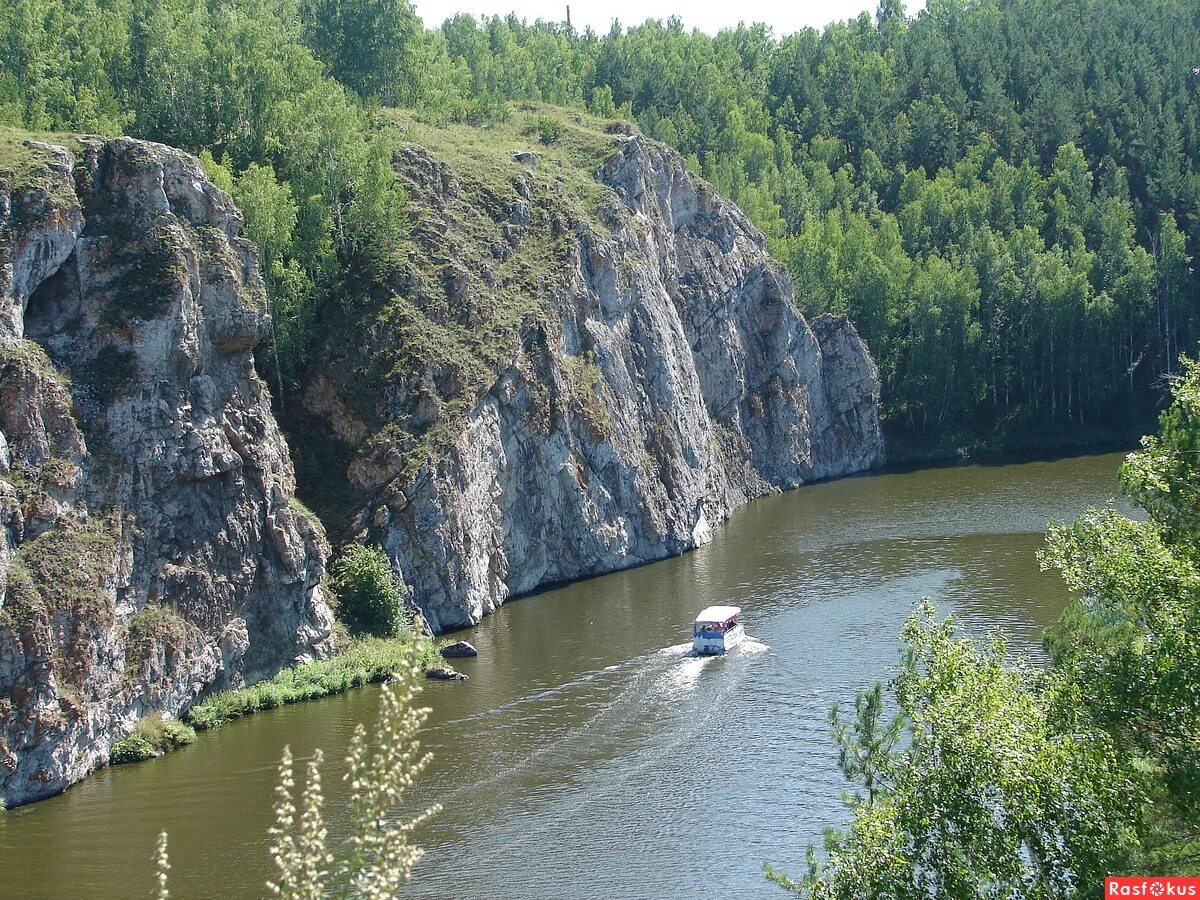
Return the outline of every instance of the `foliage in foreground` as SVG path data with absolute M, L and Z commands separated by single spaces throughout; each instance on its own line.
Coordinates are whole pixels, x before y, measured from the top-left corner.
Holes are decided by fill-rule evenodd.
M 986 644 L 954 638 L 952 621 L 938 621 L 926 600 L 904 628 L 905 659 L 892 688 L 906 727 L 908 745 L 895 752 L 872 697 L 860 699 L 856 724 L 837 728 L 844 772 L 869 792 L 847 798 L 853 816 L 848 830 L 827 833 L 825 861 L 810 850 L 809 871 L 797 879 L 767 868 L 767 876 L 788 890 L 813 898 L 894 898 L 898 900 L 971 897 L 1064 898 L 1100 896 L 1105 874 L 1195 874 L 1200 865 L 1200 532 L 1200 366 L 1185 359 L 1171 408 L 1162 415 L 1160 433 L 1131 455 L 1121 473 L 1124 492 L 1148 513 L 1144 522 L 1107 510 L 1091 510 L 1073 524 L 1052 527 L 1042 565 L 1059 569 L 1077 596 L 1046 640 L 1052 664 L 1044 671 L 1012 661 L 999 637 Z
M 1100 735 L 1060 732 L 1036 671 L 1006 662 L 1004 643 L 998 639 L 985 646 L 954 637 L 952 621 L 939 621 L 927 600 L 905 626 L 904 639 L 908 654 L 894 691 L 909 730 L 909 747 L 897 754 L 875 754 L 876 794 L 849 800 L 855 817 L 847 834 L 831 833 L 827 840 L 828 864 L 810 860 L 810 872 L 796 882 L 772 872 L 776 882 L 813 898 L 962 898 L 976 896 L 989 885 L 998 897 L 1060 898 L 1076 896 L 1076 887 L 1098 888 L 1105 874 L 1123 863 L 1122 850 L 1130 834 L 1129 801 L 1134 785 L 1119 769 L 1112 743 Z
M 356 726 L 350 743 L 345 778 L 349 788 L 350 830 L 344 862 L 338 863 L 329 848 L 328 832 L 323 815 L 324 798 L 320 775 L 323 753 L 318 749 L 306 767 L 307 777 L 303 791 L 297 786 L 291 749 L 286 747 L 280 765 L 270 851 L 277 875 L 266 885 L 271 895 L 296 900 L 316 900 L 330 895 L 367 900 L 390 900 L 407 880 L 424 851 L 409 842 L 413 829 L 439 810 L 435 805 L 401 821 L 396 821 L 396 806 L 429 761 L 429 754 L 422 754 L 416 737 L 429 711 L 415 705 L 423 666 L 419 647 L 407 643 L 401 663 L 395 670 L 395 680 L 384 686 L 379 717 L 370 739 L 362 722 Z M 160 836 L 156 858 L 158 898 L 167 899 L 170 865 L 165 831 Z
M 367 637 L 355 640 L 345 652 L 329 659 L 315 661 L 284 670 L 269 680 L 238 690 L 220 692 L 191 707 L 185 716 L 187 723 L 199 730 L 206 730 L 259 711 L 342 692 L 361 685 L 383 681 L 404 668 L 411 654 L 416 653 L 423 664 L 430 665 L 436 654 L 430 642 L 409 638 L 388 639 Z

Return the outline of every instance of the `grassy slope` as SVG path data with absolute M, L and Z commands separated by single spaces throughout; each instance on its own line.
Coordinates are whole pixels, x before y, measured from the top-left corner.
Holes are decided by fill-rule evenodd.
M 398 457 L 401 484 L 427 460 L 438 458 L 457 436 L 472 407 L 519 354 L 522 343 L 538 331 L 558 328 L 549 299 L 565 290 L 565 264 L 578 227 L 602 231 L 603 207 L 618 201 L 594 179 L 594 172 L 614 150 L 613 122 L 570 110 L 527 104 L 514 107 L 508 122 L 490 125 L 429 126 L 398 110 L 383 114 L 402 148 L 420 147 L 450 168 L 458 196 L 432 196 L 412 179 L 411 165 L 400 164 L 401 180 L 408 184 L 409 235 L 398 256 L 397 270 L 384 279 L 348 285 L 341 302 L 325 309 L 310 371 L 326 374 L 367 437 L 355 448 L 315 435 L 298 402 L 285 404 L 285 426 L 300 448 L 300 479 L 305 498 L 335 532 L 351 507 L 362 501 L 342 478 L 353 452 L 378 459 Z M 530 221 L 520 242 L 511 242 L 510 205 L 526 202 Z M 553 143 L 543 144 L 535 128 L 540 117 L 562 123 L 561 133 Z M 523 201 L 514 188 L 515 178 L 532 180 L 533 200 Z M 520 150 L 539 155 L 533 170 L 513 157 Z M 385 408 L 381 399 L 389 388 L 394 400 Z M 287 421 L 286 409 L 301 417 Z
M 0 124 L 0 187 L 7 187 L 12 193 L 49 185 L 47 165 L 48 154 L 40 149 L 26 146 L 26 142 L 34 141 L 62 146 L 72 153 L 77 153 L 81 150 L 80 135 L 48 132 L 32 132 Z

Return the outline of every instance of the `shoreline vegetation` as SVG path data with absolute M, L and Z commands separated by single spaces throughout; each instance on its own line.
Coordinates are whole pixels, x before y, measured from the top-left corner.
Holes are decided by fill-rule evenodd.
M 366 636 L 354 639 L 343 652 L 324 660 L 316 660 L 282 670 L 271 678 L 242 688 L 214 693 L 193 705 L 177 720 L 154 714 L 139 721 L 130 735 L 114 743 L 110 755 L 110 766 L 153 759 L 194 742 L 198 732 L 213 730 L 236 720 L 262 711 L 339 694 L 360 686 L 385 682 L 411 664 L 410 645 L 419 645 L 416 657 L 422 672 L 435 665 L 444 665 L 432 640 L 424 637 L 407 636 L 386 638 Z
M 155 713 L 139 721 L 129 735 L 113 743 L 109 765 L 145 761 L 195 742 L 197 732 L 210 730 L 257 712 L 337 694 L 366 684 L 385 682 L 415 665 L 425 672 L 442 664 L 435 644 L 406 612 L 403 588 L 394 575 L 382 551 L 355 543 L 344 548 L 330 567 L 325 585 L 327 596 L 338 620 L 337 630 L 345 637 L 344 650 L 325 660 L 316 660 L 283 669 L 272 677 L 241 688 L 216 692 L 195 703 L 177 720 Z
M 1153 426 L 1120 432 L 1100 428 L 1085 430 L 1076 429 L 1065 431 L 1050 430 L 1018 436 L 988 436 L 963 432 L 936 441 L 917 435 L 889 430 L 885 425 L 886 460 L 883 469 L 936 467 L 941 465 L 969 462 L 990 462 L 998 460 L 1031 460 L 1111 452 L 1132 452 L 1138 448 L 1141 436 L 1154 430 Z

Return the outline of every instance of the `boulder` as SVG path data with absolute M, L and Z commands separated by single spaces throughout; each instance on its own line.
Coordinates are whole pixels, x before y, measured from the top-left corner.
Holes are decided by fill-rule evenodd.
M 472 644 L 466 641 L 459 641 L 442 647 L 440 652 L 443 658 L 449 659 L 454 658 L 465 658 L 478 656 L 478 651 Z
M 438 666 L 427 670 L 425 674 L 427 679 L 433 680 L 450 681 L 464 681 L 468 680 L 468 676 L 464 674 L 447 667 Z

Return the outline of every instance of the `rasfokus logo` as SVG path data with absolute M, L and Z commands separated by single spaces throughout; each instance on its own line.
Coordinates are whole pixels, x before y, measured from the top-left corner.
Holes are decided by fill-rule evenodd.
M 1142 876 L 1106 877 L 1104 896 L 1108 898 L 1164 898 L 1189 897 L 1200 898 L 1200 877 Z

